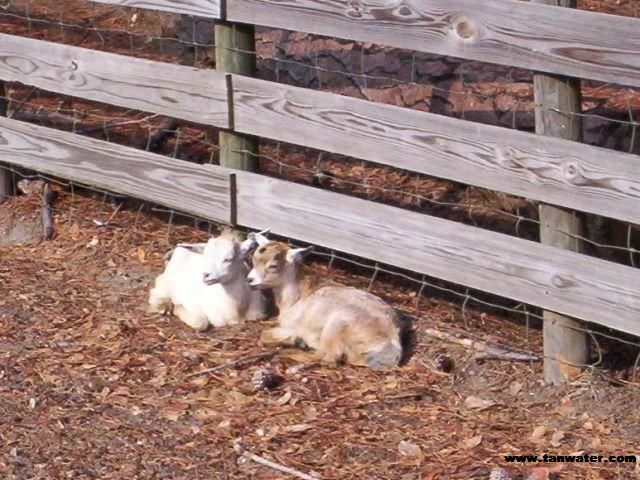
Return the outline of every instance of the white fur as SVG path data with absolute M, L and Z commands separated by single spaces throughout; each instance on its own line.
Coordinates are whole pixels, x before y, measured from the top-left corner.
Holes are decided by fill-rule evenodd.
M 244 257 L 255 244 L 255 237 L 251 234 L 246 241 L 240 243 L 229 231 L 219 236 L 212 238 L 205 244 L 190 244 L 178 245 L 173 252 L 165 270 L 156 280 L 149 297 L 149 310 L 153 312 L 166 312 L 171 311 L 190 327 L 202 331 L 210 326 L 218 327 L 240 323 L 245 320 L 255 320 L 267 317 L 267 304 L 261 292 L 251 290 L 245 280 L 247 269 L 244 264 Z

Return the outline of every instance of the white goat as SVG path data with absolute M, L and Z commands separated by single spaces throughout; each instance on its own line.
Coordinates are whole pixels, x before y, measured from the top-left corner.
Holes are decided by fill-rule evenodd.
M 179 244 L 174 250 L 164 271 L 156 280 L 149 297 L 149 311 L 166 313 L 170 311 L 188 325 L 196 330 L 204 330 L 210 325 L 217 327 L 240 323 L 245 320 L 257 320 L 267 317 L 267 303 L 262 293 L 251 290 L 246 281 L 247 268 L 244 262 L 246 255 L 257 244 L 253 232 L 243 243 L 233 231 L 225 230 L 220 235 L 200 244 Z
M 269 240 L 261 234 L 256 234 L 258 247 L 253 256 L 253 268 L 247 277 L 252 288 L 273 289 L 279 312 L 279 326 L 262 332 L 261 343 L 291 346 L 297 346 L 302 342 L 316 350 L 321 359 L 330 363 L 347 362 L 376 369 L 386 369 L 398 365 L 402 352 L 399 321 L 393 308 L 371 293 L 324 280 L 308 271 L 299 263 L 307 249 L 293 249 L 283 243 Z

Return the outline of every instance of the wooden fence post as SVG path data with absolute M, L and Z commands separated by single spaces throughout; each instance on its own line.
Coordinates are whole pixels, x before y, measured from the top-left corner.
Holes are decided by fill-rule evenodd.
M 214 33 L 216 48 L 216 69 L 245 76 L 255 76 L 256 68 L 255 45 L 255 29 L 253 25 L 239 24 L 224 22 L 215 22 Z M 258 142 L 257 138 L 230 132 L 221 131 L 219 135 L 220 165 L 236 169 L 252 171 L 257 170 L 258 158 Z
M 0 202 L 2 202 L 8 198 L 13 194 L 12 175 L 10 171 L 2 168 L 3 164 L 0 164 Z M 4 82 L 0 82 L 0 116 L 7 116 L 9 104 L 8 97 L 8 93 L 6 85 Z
M 543 74 L 534 74 L 534 86 L 536 133 L 576 141 L 582 141 L 582 118 L 578 115 L 581 111 L 581 92 L 579 79 Z M 555 384 L 561 384 L 568 380 L 562 369 L 562 363 L 585 365 L 588 359 L 588 349 L 587 336 L 580 321 L 549 311 L 545 311 L 543 331 L 544 353 L 544 373 L 546 381 Z M 583 221 L 575 213 L 554 206 L 541 204 L 539 209 L 541 226 L 540 237 L 543 244 L 574 251 L 581 251 L 581 240 L 560 232 L 582 236 L 583 232 Z M 578 0 L 529 0 L 534 3 L 576 8 Z

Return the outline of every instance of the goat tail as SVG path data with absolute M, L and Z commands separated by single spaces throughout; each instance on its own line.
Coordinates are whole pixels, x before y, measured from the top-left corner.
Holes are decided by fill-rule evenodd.
M 399 341 L 395 340 L 391 340 L 383 344 L 377 349 L 366 354 L 364 357 L 366 365 L 371 368 L 377 370 L 384 370 L 392 368 L 398 365 L 402 356 L 402 347 Z

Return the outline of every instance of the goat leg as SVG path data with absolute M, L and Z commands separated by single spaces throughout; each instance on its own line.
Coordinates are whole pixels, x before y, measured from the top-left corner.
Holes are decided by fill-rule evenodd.
M 299 342 L 299 338 L 294 331 L 280 327 L 276 327 L 263 331 L 260 338 L 260 342 L 265 345 L 296 347 Z

